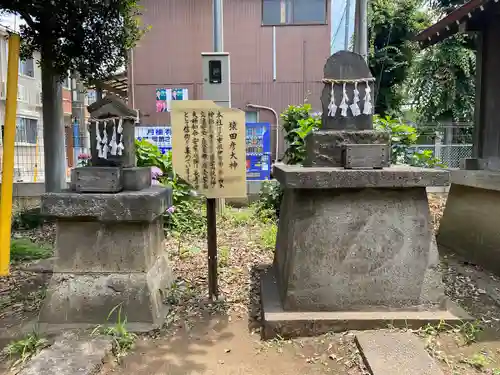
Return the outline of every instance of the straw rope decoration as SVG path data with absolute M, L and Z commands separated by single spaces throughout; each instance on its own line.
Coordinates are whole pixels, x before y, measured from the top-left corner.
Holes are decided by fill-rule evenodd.
M 371 115 L 373 111 L 373 107 L 372 103 L 371 94 L 370 82 L 376 81 L 374 77 L 369 78 L 351 79 L 323 79 L 322 82 L 331 85 L 330 96 L 330 101 L 328 107 L 328 117 L 335 117 L 339 107 L 341 110 L 340 115 L 343 117 L 347 117 L 349 108 L 354 117 L 361 115 Z M 342 100 L 337 108 L 336 99 L 334 95 L 334 89 L 336 84 L 342 84 L 343 90 Z M 358 83 L 365 83 L 365 94 L 363 100 L 363 110 L 362 112 L 359 105 L 360 99 L 360 92 L 358 89 Z M 350 100 L 346 88 L 346 84 L 354 84 L 352 104 L 349 105 Z
M 131 117 L 112 117 L 104 119 L 90 119 L 95 122 L 96 138 L 95 137 L 96 147 L 98 154 L 98 158 L 107 159 L 108 153 L 113 156 L 122 155 L 125 148 L 123 142 L 123 123 L 124 119 L 136 119 Z M 108 124 L 112 124 L 112 134 L 110 140 L 108 137 Z M 101 123 L 103 125 L 102 136 L 100 127 Z

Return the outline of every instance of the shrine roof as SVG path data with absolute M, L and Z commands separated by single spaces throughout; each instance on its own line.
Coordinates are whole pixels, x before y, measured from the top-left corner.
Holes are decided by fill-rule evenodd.
M 420 44 L 422 48 L 428 47 L 441 41 L 459 32 L 471 31 L 472 29 L 468 23 L 476 23 L 480 25 L 482 18 L 490 12 L 483 12 L 498 5 L 499 0 L 470 0 L 462 6 L 456 9 L 445 17 L 425 30 L 418 34 L 415 38 Z

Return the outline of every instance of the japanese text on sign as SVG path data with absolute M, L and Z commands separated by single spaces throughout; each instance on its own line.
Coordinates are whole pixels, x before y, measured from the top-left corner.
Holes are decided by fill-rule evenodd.
M 158 146 L 158 147 L 163 154 L 171 150 L 172 146 L 171 137 L 171 128 L 168 126 L 145 126 L 141 125 L 135 127 L 135 138 L 140 141 L 142 140 L 146 140 Z
M 173 146 L 172 159 L 174 168 L 177 173 L 197 190 L 209 198 L 246 197 L 245 133 L 245 113 L 236 109 L 219 107 L 209 101 L 184 101 L 172 108 L 172 140 Z

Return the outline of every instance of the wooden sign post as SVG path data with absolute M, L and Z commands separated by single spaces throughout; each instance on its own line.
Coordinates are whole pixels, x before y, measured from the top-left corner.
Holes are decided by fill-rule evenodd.
M 207 197 L 207 230 L 209 298 L 218 298 L 217 265 L 216 205 L 216 198 L 237 198 L 246 197 L 245 115 L 243 111 L 236 109 L 220 107 L 211 101 L 201 100 L 173 101 L 172 106 L 171 120 L 172 124 L 172 161 L 175 172 L 201 194 Z

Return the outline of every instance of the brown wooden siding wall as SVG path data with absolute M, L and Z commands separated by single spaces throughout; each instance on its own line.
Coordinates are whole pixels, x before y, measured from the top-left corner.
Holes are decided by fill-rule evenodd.
M 271 107 L 280 113 L 290 104 L 301 104 L 307 96 L 315 111 L 320 109 L 319 102 L 323 65 L 329 55 L 330 47 L 330 25 L 298 26 L 276 26 L 276 47 L 277 79 L 273 82 L 272 45 L 272 27 L 261 27 L 261 0 L 224 0 L 224 51 L 231 53 L 232 107 L 244 109 L 250 103 Z M 189 99 L 202 99 L 202 79 L 201 52 L 212 51 L 212 0 L 144 0 L 140 3 L 144 6 L 143 22 L 152 27 L 134 50 L 133 66 L 129 67 L 129 81 L 134 87 L 134 107 L 141 109 L 143 124 L 167 124 L 171 121 L 168 113 L 156 113 L 154 89 L 180 87 L 189 89 Z M 272 123 L 273 128 L 272 147 L 274 152 L 275 119 L 271 112 L 260 110 L 258 120 Z M 284 149 L 281 141 L 280 150 Z

